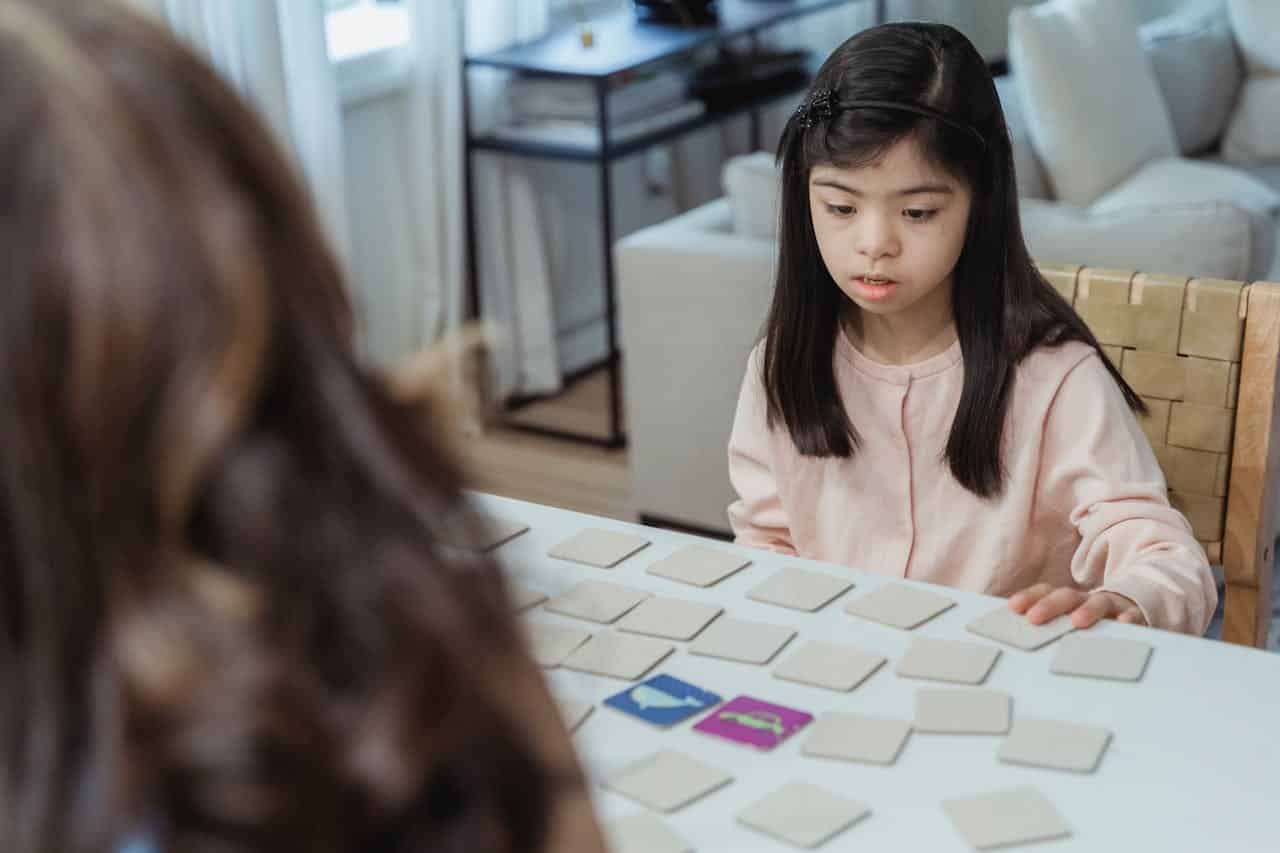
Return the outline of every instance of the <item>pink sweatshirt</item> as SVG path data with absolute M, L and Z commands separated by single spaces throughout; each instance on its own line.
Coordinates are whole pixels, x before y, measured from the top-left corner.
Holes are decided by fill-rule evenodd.
M 769 430 L 761 375 L 762 345 L 751 353 L 729 444 L 729 473 L 739 498 L 728 509 L 738 543 L 887 574 L 1006 597 L 1037 582 L 1117 592 L 1136 603 L 1150 626 L 1202 635 L 1217 605 L 1217 592 L 1208 562 L 1186 519 L 1168 504 L 1165 480 L 1144 433 L 1097 353 L 1078 341 L 1032 352 L 1018 368 L 1004 427 L 1005 492 L 987 501 L 962 488 L 950 471 L 943 454 L 964 381 L 960 345 L 914 365 L 883 365 L 866 358 L 840 333 L 834 358 L 836 381 L 862 445 L 850 459 L 801 457 L 780 420 Z

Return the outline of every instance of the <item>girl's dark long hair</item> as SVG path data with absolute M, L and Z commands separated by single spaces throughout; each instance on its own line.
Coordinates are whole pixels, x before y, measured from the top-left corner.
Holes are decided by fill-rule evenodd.
M 104 853 L 139 833 L 163 851 L 531 851 L 544 849 L 558 783 L 582 780 L 544 758 L 537 732 L 552 704 L 524 643 L 495 562 L 453 546 L 469 528 L 458 470 L 433 426 L 446 418 L 436 403 L 402 403 L 354 354 L 352 309 L 311 204 L 268 130 L 212 71 L 159 26 L 111 2 L 0 1 L 0 523 L 0 848 L 8 853 Z
M 859 438 L 835 382 L 833 356 L 844 297 L 821 260 L 811 217 L 808 182 L 812 168 L 825 163 L 851 169 L 873 162 L 901 140 L 914 136 L 926 157 L 968 184 L 973 197 L 965 244 L 954 273 L 953 311 L 964 364 L 964 386 L 945 450 L 950 470 L 964 487 L 982 497 L 996 496 L 1003 490 L 1001 435 L 1017 365 L 1036 347 L 1078 340 L 1096 348 L 1133 409 L 1145 412 L 1142 401 L 1120 376 L 1078 314 L 1036 270 L 1021 234 L 1011 143 L 994 83 L 981 55 L 961 33 L 945 24 L 891 23 L 865 30 L 848 39 L 828 58 L 813 81 L 811 91 L 830 90 L 835 101 L 873 100 L 928 107 L 978 131 L 986 145 L 962 129 L 920 114 L 885 108 L 835 109 L 831 117 L 806 127 L 798 114 L 787 123 L 780 145 L 781 188 L 779 261 L 773 299 L 766 323 L 763 374 L 770 425 L 781 421 L 803 455 L 847 457 L 857 450 Z

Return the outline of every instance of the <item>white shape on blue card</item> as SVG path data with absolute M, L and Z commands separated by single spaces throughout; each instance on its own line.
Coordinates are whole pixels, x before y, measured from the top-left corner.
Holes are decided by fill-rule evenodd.
M 720 696 L 663 673 L 614 695 L 604 701 L 605 705 L 661 727 L 668 727 L 705 711 L 722 702 Z

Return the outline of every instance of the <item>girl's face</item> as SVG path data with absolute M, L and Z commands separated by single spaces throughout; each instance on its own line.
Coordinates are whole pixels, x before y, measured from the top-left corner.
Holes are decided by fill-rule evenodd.
M 949 304 L 953 270 L 963 249 L 971 203 L 969 186 L 923 159 L 914 138 L 907 136 L 872 164 L 850 170 L 829 164 L 813 167 L 809 182 L 811 216 L 822 259 L 833 280 L 853 303 L 869 313 L 907 319 L 943 298 Z

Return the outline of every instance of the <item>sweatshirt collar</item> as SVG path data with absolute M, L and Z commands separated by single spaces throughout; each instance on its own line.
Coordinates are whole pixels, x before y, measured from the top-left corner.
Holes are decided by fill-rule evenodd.
M 885 364 L 871 360 L 857 349 L 848 338 L 842 326 L 837 331 L 837 352 L 858 371 L 874 379 L 898 385 L 908 385 L 914 380 L 919 380 L 943 372 L 961 362 L 962 356 L 960 344 L 958 339 L 942 352 L 922 361 L 910 364 Z

